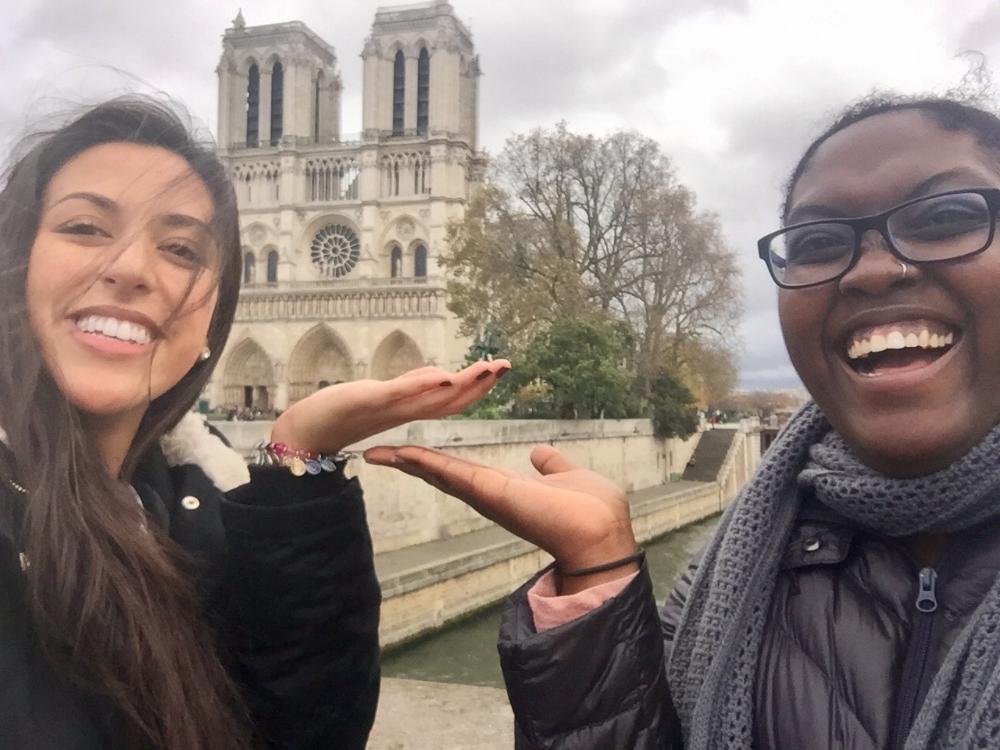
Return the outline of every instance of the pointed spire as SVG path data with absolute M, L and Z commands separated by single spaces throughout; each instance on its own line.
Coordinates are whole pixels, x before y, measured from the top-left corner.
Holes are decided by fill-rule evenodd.
M 246 23 L 244 17 L 242 13 L 242 8 L 240 8 L 236 16 L 232 22 L 234 30 L 243 31 L 246 27 Z

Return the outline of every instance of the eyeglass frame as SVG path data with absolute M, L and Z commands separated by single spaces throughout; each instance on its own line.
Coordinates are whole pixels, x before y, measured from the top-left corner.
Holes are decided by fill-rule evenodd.
M 787 226 L 761 237 L 757 243 L 759 256 L 764 262 L 774 283 L 782 289 L 798 290 L 838 281 L 856 266 L 861 257 L 863 236 L 870 230 L 877 230 L 883 239 L 886 247 L 892 255 L 901 261 L 915 265 L 931 264 L 952 261 L 973 256 L 984 252 L 993 242 L 996 234 L 997 216 L 1000 211 L 1000 188 L 967 188 L 947 191 L 919 197 L 904 202 L 877 214 L 854 218 L 833 218 L 812 220 Z M 888 218 L 894 213 L 911 205 L 935 198 L 968 193 L 980 195 L 986 202 L 989 213 L 990 229 L 986 242 L 979 249 L 947 258 L 927 260 L 915 260 L 908 257 L 896 246 L 891 237 L 888 226 Z M 779 280 L 770 260 L 770 241 L 776 237 L 792 230 L 824 224 L 838 224 L 850 226 L 855 234 L 856 241 L 850 260 L 844 269 L 831 278 L 799 285 L 789 285 Z

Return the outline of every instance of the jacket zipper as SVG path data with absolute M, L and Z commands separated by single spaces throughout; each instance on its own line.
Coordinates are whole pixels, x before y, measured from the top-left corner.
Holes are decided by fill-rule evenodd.
M 938 574 L 933 567 L 923 567 L 918 574 L 918 590 L 915 605 L 917 611 L 901 677 L 901 686 L 894 713 L 895 717 L 890 735 L 890 747 L 894 750 L 902 750 L 917 710 L 917 702 L 926 673 L 936 612 L 938 608 L 936 592 Z

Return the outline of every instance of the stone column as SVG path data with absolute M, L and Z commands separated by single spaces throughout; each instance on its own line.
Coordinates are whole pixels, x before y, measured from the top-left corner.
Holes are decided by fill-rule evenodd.
M 217 68 L 218 84 L 217 131 L 217 144 L 222 149 L 228 149 L 234 140 L 231 135 L 233 115 L 231 110 L 232 94 L 231 90 L 232 80 L 232 73 L 228 64 L 223 60 Z
M 384 64 L 373 43 L 368 43 L 363 54 L 363 78 L 362 129 L 366 132 L 391 128 L 391 121 L 386 123 L 382 114 L 383 107 L 380 102 L 382 96 L 391 96 L 391 91 L 382 85 L 383 78 L 382 73 Z M 386 88 L 385 95 L 382 88 Z

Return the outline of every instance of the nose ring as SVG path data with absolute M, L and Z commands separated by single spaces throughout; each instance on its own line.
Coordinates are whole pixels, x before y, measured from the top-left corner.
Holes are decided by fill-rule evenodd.
M 897 261 L 901 264 L 902 272 L 901 279 L 905 279 L 907 274 L 908 269 L 907 265 L 903 262 L 901 261 Z

